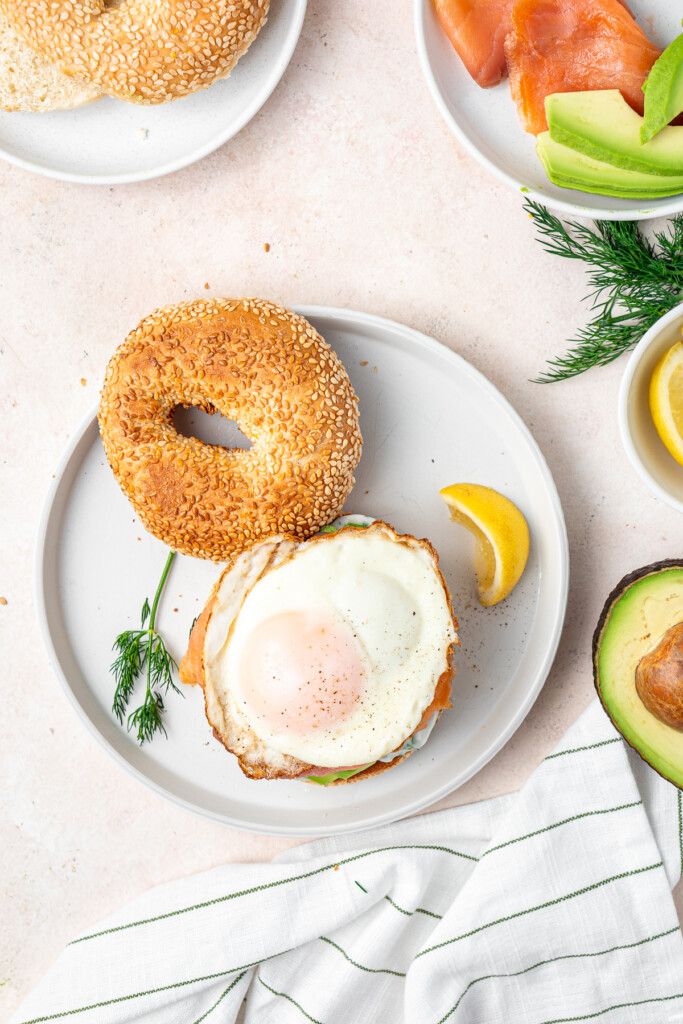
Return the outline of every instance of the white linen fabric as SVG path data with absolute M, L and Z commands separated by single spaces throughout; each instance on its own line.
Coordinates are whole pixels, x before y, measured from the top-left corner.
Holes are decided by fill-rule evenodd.
M 409 819 L 384 828 L 303 845 L 267 864 L 232 864 L 155 888 L 73 941 L 12 1019 L 12 1024 L 67 1020 L 79 1024 L 215 1024 L 235 1021 L 246 995 L 245 1024 L 438 1024 L 551 1024 L 594 1020 L 611 1024 L 662 1024 L 683 1021 L 683 941 L 670 891 L 681 875 L 683 859 L 683 812 L 681 792 L 654 773 L 622 742 L 599 705 L 594 701 L 518 794 Z

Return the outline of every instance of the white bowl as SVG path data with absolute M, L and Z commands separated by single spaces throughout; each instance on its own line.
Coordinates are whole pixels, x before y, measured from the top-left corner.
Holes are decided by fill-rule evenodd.
M 441 116 L 462 145 L 493 175 L 525 196 L 563 214 L 607 220 L 639 220 L 667 216 L 683 210 L 683 195 L 655 199 L 627 200 L 596 195 L 558 187 L 549 181 L 535 152 L 535 138 L 522 130 L 511 96 L 507 77 L 495 88 L 482 89 L 470 77 L 449 41 L 436 16 L 433 0 L 413 0 L 417 51 L 424 77 Z M 637 20 L 653 41 L 663 48 L 681 33 L 681 5 L 670 0 L 629 0 L 628 5 Z
M 649 410 L 648 393 L 650 378 L 657 363 L 664 353 L 681 338 L 683 323 L 683 302 L 658 320 L 643 337 L 631 354 L 621 383 L 619 395 L 619 424 L 622 441 L 631 462 L 651 491 L 672 507 L 683 513 L 683 468 L 670 454 L 657 433 Z

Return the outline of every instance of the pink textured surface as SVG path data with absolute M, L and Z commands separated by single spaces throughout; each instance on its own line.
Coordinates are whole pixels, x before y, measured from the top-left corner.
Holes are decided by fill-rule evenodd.
M 257 117 L 228 145 L 199 164 L 157 182 L 109 189 L 59 184 L 0 164 L 0 208 L 5 242 L 0 251 L 0 399 L 4 413 L 0 463 L 0 571 L 3 728 L 0 761 L 3 781 L 0 838 L 3 926 L 0 930 L 0 1011 L 8 1015 L 74 934 L 153 884 L 230 860 L 266 860 L 296 841 L 241 834 L 196 819 L 167 804 L 129 778 L 89 739 L 59 691 L 40 645 L 31 597 L 32 549 L 42 497 L 66 439 L 96 398 L 105 365 L 117 343 L 152 307 L 198 296 L 258 294 L 288 304 L 313 303 L 361 309 L 398 320 L 440 339 L 483 371 L 515 406 L 538 439 L 557 482 L 568 525 L 572 574 L 567 624 L 556 662 L 538 702 L 517 734 L 488 766 L 439 807 L 477 800 L 518 788 L 593 696 L 590 666 L 591 634 L 606 594 L 626 571 L 657 559 L 680 555 L 681 518 L 650 495 L 630 467 L 617 436 L 616 397 L 624 360 L 561 385 L 540 386 L 529 381 L 586 318 L 584 270 L 542 253 L 519 196 L 490 177 L 458 147 L 433 106 L 417 66 L 409 4 L 311 1 L 300 43 L 281 85 Z

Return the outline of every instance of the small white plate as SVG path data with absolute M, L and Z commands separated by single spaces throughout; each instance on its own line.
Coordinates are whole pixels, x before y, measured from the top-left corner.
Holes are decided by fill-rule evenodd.
M 113 185 L 156 178 L 180 169 L 208 155 L 240 131 L 250 121 L 272 93 L 288 65 L 297 44 L 306 8 L 306 0 L 272 0 L 267 22 L 228 78 L 194 94 L 163 105 L 140 106 L 105 97 L 76 110 L 40 114 L 0 111 L 0 157 L 24 169 L 52 178 L 81 183 Z
M 683 303 L 659 319 L 646 333 L 631 353 L 622 378 L 618 401 L 619 427 L 623 445 L 632 464 L 645 483 L 654 494 L 679 512 L 683 512 L 683 467 L 671 455 L 659 436 L 650 413 L 648 396 L 650 380 L 655 367 L 666 351 L 682 338 L 681 329 L 683 325 Z
M 91 732 L 126 769 L 162 796 L 209 819 L 249 831 L 306 836 L 368 828 L 418 811 L 466 781 L 499 750 L 527 715 L 550 669 L 564 620 L 568 581 L 567 539 L 559 499 L 547 465 L 528 429 L 498 391 L 464 360 L 436 342 L 399 324 L 361 313 L 317 307 L 300 308 L 341 357 L 359 397 L 364 451 L 346 509 L 385 519 L 398 530 L 429 538 L 437 548 L 459 620 L 462 648 L 457 653 L 453 708 L 442 716 L 426 746 L 397 767 L 366 782 L 327 789 L 300 782 L 248 781 L 235 761 L 211 735 L 198 687 L 183 687 L 185 698 L 169 693 L 165 720 L 169 734 L 141 747 L 112 716 L 111 644 L 119 631 L 137 626 L 144 597 L 151 599 L 166 558 L 166 548 L 143 530 L 106 464 L 94 412 L 74 436 L 65 453 L 46 502 L 37 544 L 36 601 L 46 647 L 65 691 Z M 523 578 L 506 602 L 487 610 L 477 602 L 471 536 L 451 521 L 438 489 L 456 481 L 485 482 L 512 498 L 528 518 L 532 549 Z M 211 563 L 179 556 L 174 563 L 161 603 L 158 626 L 176 660 L 185 652 L 190 625 L 204 604 L 220 569 Z M 195 429 L 204 439 L 226 444 L 225 421 L 204 417 Z
M 683 209 L 683 195 L 649 201 L 621 200 L 560 188 L 549 181 L 535 152 L 535 138 L 523 130 L 510 94 L 508 78 L 504 78 L 498 86 L 488 89 L 480 88 L 469 75 L 438 21 L 432 0 L 414 0 L 414 22 L 418 53 L 423 72 L 435 102 L 443 118 L 464 147 L 491 173 L 526 196 L 563 213 L 609 220 L 636 220 L 667 216 Z M 629 0 L 629 8 L 650 39 L 663 49 L 681 33 L 681 7 L 666 0 Z

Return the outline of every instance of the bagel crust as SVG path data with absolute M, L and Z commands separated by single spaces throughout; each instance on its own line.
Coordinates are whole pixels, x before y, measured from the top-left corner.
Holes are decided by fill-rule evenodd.
M 280 532 L 304 540 L 338 515 L 354 483 L 353 473 L 361 452 L 357 399 L 341 361 L 305 318 L 266 301 L 255 299 L 194 301 L 160 309 L 144 319 L 117 350 L 107 367 L 99 411 L 100 432 L 109 464 L 146 529 L 176 551 L 216 561 L 227 561 L 257 540 Z M 176 406 L 196 406 L 209 413 L 218 412 L 235 422 L 252 443 L 248 450 L 229 449 L 178 434 L 172 425 Z
M 270 0 L 120 0 L 119 4 L 106 6 L 104 0 L 0 0 L 0 9 L 30 46 L 65 72 L 117 98 L 131 102 L 157 104 L 195 92 L 228 75 L 254 39 L 266 19 Z

